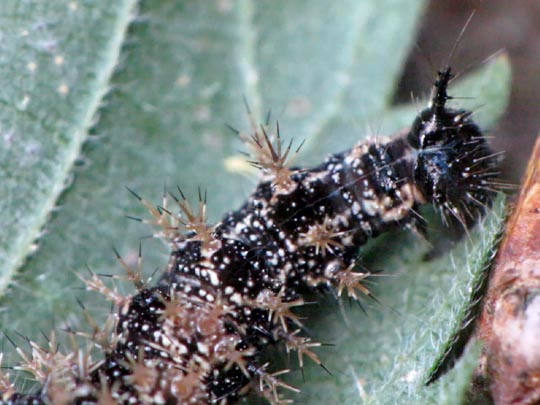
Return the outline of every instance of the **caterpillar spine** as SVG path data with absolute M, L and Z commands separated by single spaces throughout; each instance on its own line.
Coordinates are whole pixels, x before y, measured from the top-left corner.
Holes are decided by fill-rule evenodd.
M 306 335 L 295 309 L 305 304 L 304 292 L 333 289 L 354 299 L 372 295 L 364 283 L 370 272 L 356 271 L 359 247 L 377 235 L 404 227 L 423 227 L 423 220 L 418 213 L 423 204 L 434 204 L 448 221 L 457 221 L 466 227 L 472 225 L 490 204 L 496 193 L 493 186 L 498 163 L 469 111 L 448 108 L 447 86 L 452 76 L 449 67 L 439 72 L 429 106 L 418 114 L 410 129 L 391 138 L 381 137 L 361 142 L 349 150 L 330 156 L 317 167 L 309 169 L 290 167 L 292 144 L 282 148 L 278 126 L 275 143 L 264 128 L 255 130 L 247 142 L 254 151 L 252 163 L 262 171 L 262 179 L 243 206 L 226 214 L 220 222 L 211 226 L 206 224 L 206 197 L 200 194 L 198 212 L 191 208 L 180 190 L 180 197 L 172 196 L 181 213 L 173 213 L 165 199 L 161 207 L 156 207 L 137 196 L 148 208 L 158 229 L 156 235 L 165 239 L 172 249 L 167 269 L 155 286 L 148 286 L 138 274 L 127 266 L 127 274 L 138 289 L 133 296 L 123 297 L 92 274 L 86 287 L 99 292 L 116 304 L 118 311 L 113 317 L 113 337 L 102 342 L 92 335 L 93 345 L 103 352 L 103 360 L 93 361 L 89 351 L 78 349 L 64 355 L 51 343 L 47 349 L 33 343 L 31 356 L 23 354 L 21 369 L 29 370 L 43 385 L 36 394 L 19 394 L 6 376 L 1 381 L 2 400 L 7 404 L 78 403 L 142 403 L 231 404 L 253 390 L 275 404 L 285 402 L 279 389 L 298 390 L 279 379 L 289 370 L 273 370 L 271 363 L 261 363 L 261 355 L 268 345 L 282 344 L 288 352 L 296 351 L 300 368 L 306 357 L 322 365 L 315 351 L 321 344 Z

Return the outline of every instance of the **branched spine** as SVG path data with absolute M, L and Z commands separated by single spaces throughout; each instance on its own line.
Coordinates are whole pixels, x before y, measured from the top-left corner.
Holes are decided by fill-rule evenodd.
M 247 141 L 254 154 L 252 163 L 262 170 L 262 180 L 245 204 L 239 210 L 227 213 L 219 224 L 206 224 L 206 196 L 199 195 L 198 212 L 191 209 L 180 189 L 181 199 L 173 196 L 180 210 L 178 214 L 170 211 L 165 196 L 161 207 L 156 207 L 132 192 L 149 210 L 158 229 L 156 235 L 168 241 L 172 251 L 167 271 L 153 288 L 142 278 L 140 267 L 133 269 L 117 256 L 137 291 L 132 297 L 123 297 L 92 273 L 86 288 L 102 293 L 119 307 L 113 322 L 116 327 L 112 341 L 103 340 L 99 327 L 90 336 L 104 353 L 104 361 L 92 362 L 89 355 L 76 363 L 72 355 L 60 355 L 55 347 L 41 348 L 33 344 L 31 357 L 23 355 L 23 366 L 44 384 L 41 393 L 25 396 L 15 392 L 7 376 L 0 380 L 4 400 L 9 404 L 43 403 L 60 398 L 67 403 L 168 403 L 172 401 L 189 404 L 215 403 L 230 404 L 253 389 L 274 404 L 288 402 L 278 393 L 278 387 L 298 391 L 277 378 L 289 370 L 272 372 L 270 363 L 261 364 L 261 355 L 269 344 L 283 343 L 287 352 L 296 351 L 302 368 L 304 355 L 323 366 L 314 349 L 322 344 L 300 335 L 303 323 L 294 310 L 306 303 L 301 293 L 308 288 L 315 291 L 331 288 L 356 300 L 373 296 L 365 284 L 370 272 L 355 272 L 358 250 L 369 238 L 406 226 L 412 227 L 423 223 L 417 212 L 422 204 L 433 203 L 449 221 L 453 219 L 467 227 L 473 223 L 493 200 L 497 161 L 468 111 L 446 109 L 447 87 L 451 74 L 449 68 L 440 71 L 429 107 L 418 115 L 409 131 L 394 137 L 367 140 L 344 152 L 330 156 L 320 165 L 310 170 L 290 167 L 292 144 L 282 148 L 278 125 L 276 138 L 272 140 L 264 127 L 256 128 Z M 70 382 L 63 391 L 58 389 L 57 381 Z

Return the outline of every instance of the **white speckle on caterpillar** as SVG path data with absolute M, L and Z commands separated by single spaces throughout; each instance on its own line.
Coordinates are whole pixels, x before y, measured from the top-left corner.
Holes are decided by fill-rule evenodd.
M 177 209 L 170 208 L 167 196 L 158 207 L 129 191 L 149 209 L 152 219 L 142 221 L 158 227 L 155 236 L 165 239 L 171 250 L 167 270 L 154 286 L 142 278 L 140 253 L 134 266 L 116 255 L 136 289 L 133 295 L 124 296 L 108 286 L 94 273 L 86 282 L 87 289 L 101 293 L 118 307 L 103 328 L 96 327 L 89 339 L 104 359 L 94 361 L 88 351 L 77 348 L 70 354 L 59 353 L 53 335 L 47 348 L 31 343 L 31 354 L 20 353 L 24 360 L 19 368 L 30 372 L 43 386 L 34 394 L 17 393 L 7 376 L 0 380 L 2 399 L 9 404 L 43 404 L 53 402 L 97 404 L 105 400 L 124 404 L 179 403 L 202 404 L 232 404 L 250 392 L 255 392 L 274 404 L 283 402 L 281 390 L 300 391 L 279 379 L 291 370 L 274 370 L 271 362 L 263 363 L 262 356 L 269 345 L 282 345 L 288 353 L 296 351 L 299 367 L 303 366 L 305 357 L 324 367 L 316 352 L 322 344 L 304 335 L 302 320 L 294 311 L 305 304 L 304 293 L 332 289 L 337 296 L 346 295 L 355 300 L 373 296 L 364 282 L 373 275 L 368 271 L 358 271 L 358 249 L 372 237 L 407 227 L 422 227 L 425 221 L 417 213 L 423 204 L 435 204 L 447 222 L 456 221 L 466 227 L 472 226 L 496 195 L 493 187 L 498 163 L 480 130 L 467 111 L 447 108 L 447 85 L 452 76 L 449 67 L 439 72 L 429 107 L 420 112 L 408 130 L 389 138 L 380 137 L 359 143 L 349 150 L 332 155 L 314 168 L 301 168 L 290 165 L 299 149 L 281 143 L 279 125 L 274 136 L 266 126 L 253 127 L 250 136 L 242 136 L 250 149 L 250 163 L 261 171 L 261 180 L 245 203 L 237 210 L 226 213 L 218 223 L 209 226 L 206 221 L 206 196 L 200 193 L 196 210 L 189 204 L 181 190 L 171 197 Z M 199 120 L 207 120 L 211 114 L 209 107 L 203 106 L 197 110 Z M 403 377 L 408 382 L 415 382 L 419 373 L 415 369 Z

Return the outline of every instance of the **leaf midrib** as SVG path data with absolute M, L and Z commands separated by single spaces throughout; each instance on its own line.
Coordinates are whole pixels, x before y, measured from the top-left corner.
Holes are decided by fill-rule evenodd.
M 65 149 L 63 161 L 57 169 L 57 174 L 51 184 L 51 190 L 47 197 L 43 199 L 36 209 L 36 220 L 32 222 L 31 228 L 20 234 L 19 238 L 13 238 L 13 244 L 3 259 L 0 259 L 0 267 L 6 270 L 0 278 L 0 294 L 3 294 L 17 271 L 23 264 L 29 255 L 35 253 L 35 243 L 56 205 L 57 200 L 66 189 L 66 184 L 75 163 L 80 154 L 82 146 L 88 135 L 90 128 L 95 126 L 94 118 L 99 110 L 102 101 L 109 91 L 109 84 L 117 65 L 128 28 L 135 15 L 137 0 L 123 0 L 118 3 L 118 15 L 107 46 L 101 51 L 102 59 L 97 60 L 93 85 L 89 85 L 88 96 L 80 100 L 80 105 L 87 107 L 74 109 L 79 112 L 79 117 L 75 117 L 72 121 L 79 124 L 71 127 L 69 131 L 75 140 Z

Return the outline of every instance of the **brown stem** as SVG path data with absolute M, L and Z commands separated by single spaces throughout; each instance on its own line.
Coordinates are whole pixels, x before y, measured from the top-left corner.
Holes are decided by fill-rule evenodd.
M 483 367 L 481 371 L 490 382 L 490 390 L 495 404 L 533 404 L 540 403 L 540 137 L 532 153 L 521 192 L 515 209 L 508 223 L 505 238 L 501 246 L 495 266 L 492 272 L 485 303 L 477 334 L 484 342 Z

